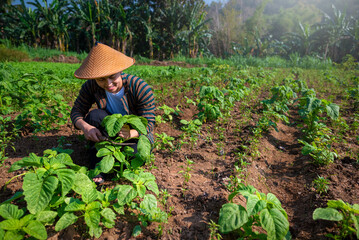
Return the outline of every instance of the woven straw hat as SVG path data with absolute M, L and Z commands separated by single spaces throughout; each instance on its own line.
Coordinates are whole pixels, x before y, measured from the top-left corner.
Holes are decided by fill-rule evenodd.
M 75 71 L 74 76 L 80 79 L 94 79 L 109 76 L 119 72 L 133 65 L 135 62 L 134 58 L 129 57 L 118 51 L 108 46 L 101 43 L 96 42 L 95 46 L 91 50 L 86 58 L 83 62 L 81 66 Z

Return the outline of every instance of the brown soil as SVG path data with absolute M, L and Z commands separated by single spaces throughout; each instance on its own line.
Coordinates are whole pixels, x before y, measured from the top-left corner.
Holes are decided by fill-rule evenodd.
M 331 165 L 324 167 L 314 166 L 310 161 L 310 157 L 301 155 L 301 146 L 297 140 L 301 133 L 295 125 L 288 126 L 278 122 L 278 131 L 272 130 L 265 134 L 261 140 L 259 147 L 260 157 L 254 159 L 248 167 L 245 182 L 252 185 L 261 192 L 267 193 L 272 192 L 278 197 L 288 214 L 290 225 L 290 229 L 293 239 L 326 239 L 325 233 L 335 233 L 336 229 L 333 223 L 312 220 L 312 213 L 316 207 L 325 207 L 328 199 L 341 199 L 352 204 L 359 204 L 359 182 L 358 165 L 354 159 L 347 157 L 340 157 Z M 172 152 L 167 149 L 163 150 L 154 150 L 155 158 L 155 168 L 150 171 L 155 175 L 160 189 L 166 189 L 172 196 L 168 202 L 167 211 L 173 206 L 172 215 L 164 228 L 163 234 L 159 239 L 211 239 L 208 224 L 210 220 L 218 222 L 219 211 L 222 205 L 227 202 L 228 192 L 225 186 L 233 172 L 234 164 L 237 160 L 236 153 L 244 143 L 241 139 L 248 139 L 251 126 L 245 126 L 239 134 L 231 123 L 224 134 L 226 139 L 224 148 L 220 154 L 217 148 L 218 137 L 214 136 L 212 142 L 206 141 L 206 135 L 201 136 L 195 146 L 185 145 L 179 150 Z M 22 178 L 15 179 L 5 189 L 3 185 L 17 173 L 7 173 L 7 169 L 11 164 L 32 152 L 41 155 L 44 150 L 58 145 L 58 139 L 63 136 L 67 141 L 67 147 L 73 149 L 72 158 L 76 164 L 86 165 L 87 156 L 85 147 L 86 143 L 81 137 L 81 133 L 75 130 L 69 124 L 55 131 L 34 135 L 30 133 L 17 139 L 14 146 L 16 150 L 8 149 L 9 158 L 5 162 L 5 167 L 0 168 L 0 184 L 3 188 L 0 194 L 0 203 L 9 198 L 22 186 Z M 153 223 L 137 238 L 131 237 L 132 228 L 137 224 L 135 220 L 121 217 L 114 229 L 106 230 L 100 239 L 158 239 L 157 223 Z M 82 239 L 83 226 L 78 224 L 59 233 L 49 229 L 49 236 L 51 240 L 62 239 Z M 176 116 L 172 123 L 163 123 L 156 127 L 155 133 L 160 133 L 164 132 L 176 138 L 183 132 L 179 130 L 179 120 Z M 330 184 L 328 193 L 322 196 L 316 193 L 311 184 L 318 175 L 330 179 Z M 188 159 L 194 161 L 189 182 L 185 186 L 187 190 L 182 191 L 184 179 L 180 172 Z M 197 112 L 194 107 L 187 106 L 182 109 L 183 113 L 179 119 L 191 119 Z M 170 98 L 165 100 L 167 105 L 174 108 L 178 103 L 178 98 Z M 242 115 L 234 108 L 232 123 L 240 119 Z M 214 129 L 214 123 L 205 123 L 202 129 Z M 107 180 L 105 186 L 114 184 Z M 232 236 L 222 236 L 226 239 L 232 239 Z M 353 144 L 353 148 L 358 148 L 358 144 Z M 344 152 L 339 152 L 339 156 L 344 156 Z M 238 198 L 237 202 L 242 200 Z

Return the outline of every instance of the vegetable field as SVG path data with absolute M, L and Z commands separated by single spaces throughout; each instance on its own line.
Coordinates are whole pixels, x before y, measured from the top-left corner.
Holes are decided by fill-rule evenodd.
M 131 154 L 127 147 L 119 147 L 110 142 L 99 144 L 99 156 L 104 158 L 94 172 L 88 170 L 87 144 L 80 131 L 74 129 L 69 119 L 70 108 L 84 81 L 72 77 L 79 64 L 27 62 L 23 63 L 0 63 L 0 187 L 0 239 L 19 239 L 31 237 L 38 239 L 295 239 L 359 239 L 359 72 L 346 66 L 329 67 L 325 70 L 290 68 L 268 68 L 220 65 L 187 68 L 176 66 L 133 66 L 125 72 L 141 77 L 151 85 L 156 99 L 156 115 L 155 142 L 151 156 L 147 153 L 150 147 L 142 137 L 139 152 L 132 164 L 127 158 Z M 115 116 L 107 121 L 108 131 L 115 136 L 116 124 L 127 123 L 145 132 L 145 119 Z M 90 179 L 96 175 L 97 171 L 109 173 L 112 179 L 97 187 Z

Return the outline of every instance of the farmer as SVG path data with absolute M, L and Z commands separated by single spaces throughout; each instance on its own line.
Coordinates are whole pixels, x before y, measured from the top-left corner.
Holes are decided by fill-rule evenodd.
M 149 85 L 141 79 L 135 76 L 121 72 L 134 64 L 135 60 L 108 46 L 97 42 L 81 65 L 75 72 L 75 77 L 81 79 L 88 79 L 82 86 L 71 112 L 71 118 L 72 122 L 77 129 L 81 129 L 86 139 L 90 141 L 90 148 L 89 150 L 90 160 L 89 164 L 91 169 L 95 168 L 96 163 L 100 161 L 96 156 L 95 143 L 105 140 L 108 136 L 101 124 L 102 121 L 107 115 L 119 113 L 123 115 L 133 114 L 139 116 L 145 117 L 148 121 L 147 130 L 147 137 L 153 145 L 153 132 L 155 121 L 155 102 L 152 91 Z M 139 137 L 139 133 L 134 129 L 123 127 L 118 135 L 125 139 L 129 139 Z M 104 179 L 103 175 L 99 174 L 93 180 L 97 183 L 102 183 Z M 90 110 L 95 102 L 98 109 Z M 138 147 L 135 142 L 133 147 L 136 152 Z

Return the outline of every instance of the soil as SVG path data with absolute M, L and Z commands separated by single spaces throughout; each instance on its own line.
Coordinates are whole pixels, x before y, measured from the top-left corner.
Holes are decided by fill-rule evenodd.
M 299 118 L 293 109 L 291 113 L 291 124 L 287 125 L 279 122 L 277 127 L 278 131 L 273 129 L 263 135 L 258 148 L 260 156 L 255 158 L 246 169 L 244 182 L 253 186 L 261 192 L 275 194 L 288 214 L 290 229 L 293 239 L 327 239 L 324 234 L 331 233 L 335 234 L 337 230 L 333 223 L 324 221 L 314 221 L 311 216 L 315 208 L 325 207 L 328 199 L 341 199 L 352 204 L 359 204 L 359 167 L 356 160 L 345 155 L 343 151 L 339 148 L 338 157 L 334 163 L 324 167 L 319 167 L 312 164 L 310 157 L 301 154 L 301 144 L 297 143 L 301 133 L 296 124 Z M 183 145 L 181 149 L 172 152 L 168 149 L 160 150 L 154 150 L 155 159 L 154 168 L 150 170 L 156 177 L 159 188 L 165 189 L 173 196 L 169 198 L 166 211 L 173 207 L 172 214 L 164 228 L 163 233 L 160 239 L 210 239 L 210 232 L 208 223 L 212 220 L 218 223 L 219 211 L 222 205 L 227 202 L 229 193 L 225 186 L 233 173 L 234 165 L 238 160 L 236 153 L 240 151 L 245 139 L 249 139 L 254 122 L 242 127 L 241 131 L 237 130 L 234 123 L 242 117 L 237 105 L 232 114 L 233 118 L 224 132 L 225 144 L 220 152 L 217 147 L 218 136 L 213 136 L 212 141 L 207 141 L 207 137 L 204 133 L 192 148 L 188 145 Z M 61 136 L 66 138 L 65 146 L 75 151 L 70 155 L 75 163 L 81 165 L 87 165 L 86 143 L 79 132 L 70 123 L 57 130 L 40 134 L 25 133 L 15 141 L 14 147 L 16 151 L 11 148 L 7 150 L 9 158 L 5 161 L 5 167 L 0 168 L 0 185 L 2 189 L 0 196 L 0 203 L 9 198 L 22 187 L 22 177 L 17 178 L 5 187 L 5 183 L 18 173 L 8 173 L 7 169 L 11 164 L 33 152 L 39 155 L 46 149 L 56 147 Z M 153 223 L 143 231 L 141 235 L 136 238 L 131 236 L 132 230 L 137 223 L 134 219 L 120 217 L 114 229 L 105 230 L 100 239 L 158 239 L 158 223 Z M 181 133 L 179 119 L 191 119 L 198 111 L 192 106 L 185 106 L 180 117 L 175 116 L 172 122 L 158 124 L 154 133 L 164 133 L 178 139 Z M 58 233 L 48 228 L 49 239 L 83 239 L 83 226 L 79 223 Z M 325 194 L 319 195 L 312 186 L 312 182 L 318 175 L 330 180 L 329 191 Z M 183 185 L 185 179 L 180 172 L 186 164 L 188 159 L 195 163 L 191 166 L 191 177 L 187 185 Z M 165 99 L 166 105 L 174 108 L 178 103 L 178 97 Z M 214 129 L 215 123 L 205 123 L 201 129 Z M 233 239 L 232 235 L 223 235 L 223 239 Z M 104 186 L 110 186 L 115 183 L 106 181 Z M 354 149 L 358 149 L 358 143 L 351 143 Z M 236 202 L 243 202 L 242 198 L 236 198 Z M 349 143 L 353 136 L 348 136 Z M 183 186 L 188 190 L 183 192 Z M 156 113 L 162 114 L 161 110 Z

